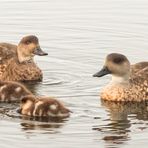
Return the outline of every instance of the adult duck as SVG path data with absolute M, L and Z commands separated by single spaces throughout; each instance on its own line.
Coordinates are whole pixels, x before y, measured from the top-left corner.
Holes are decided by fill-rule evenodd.
M 16 45 L 8 43 L 0 43 L 0 80 L 15 81 L 23 81 L 42 80 L 43 75 L 41 70 L 39 68 L 35 63 L 33 59 L 34 56 L 37 55 L 41 56 L 48 55 L 48 54 L 43 51 L 40 47 L 38 38 L 37 37 L 33 35 L 29 35 L 22 38 L 18 45 Z
M 146 66 L 147 64 L 144 62 L 146 65 L 140 65 L 143 63 L 143 62 L 137 63 L 135 66 L 139 65 L 140 66 L 138 70 L 135 70 L 133 65 L 132 67 L 126 56 L 123 55 L 118 53 L 113 53 L 108 55 L 107 55 L 104 66 L 103 67 L 100 71 L 93 75 L 95 77 L 101 77 L 105 75 L 110 74 L 112 75 L 112 79 L 110 83 L 101 91 L 101 97 L 103 100 L 116 101 L 135 101 L 139 102 L 143 101 L 148 100 L 148 67 Z M 132 76 L 132 74 L 134 70 L 137 72 L 133 74 Z

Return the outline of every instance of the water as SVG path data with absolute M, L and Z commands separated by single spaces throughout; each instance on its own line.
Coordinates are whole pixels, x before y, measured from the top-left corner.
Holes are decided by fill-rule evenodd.
M 148 115 L 147 104 L 119 104 L 104 102 L 100 101 L 99 95 L 100 89 L 109 81 L 110 76 L 97 79 L 91 76 L 102 67 L 106 54 L 113 52 L 125 53 L 132 63 L 147 60 L 148 48 L 148 1 L 146 0 L 67 0 L 1 0 L 0 9 L 0 40 L 15 43 L 17 43 L 23 35 L 34 34 L 39 36 L 41 47 L 50 54 L 45 57 L 36 57 L 35 60 L 44 73 L 44 78 L 43 82 L 35 84 L 28 84 L 29 88 L 36 94 L 54 96 L 65 103 L 65 105 L 73 111 L 70 118 L 60 121 L 44 121 L 22 118 L 16 112 L 17 103 L 9 105 L 5 104 L 0 104 L 0 147 L 5 148 L 27 147 L 32 148 L 48 147 L 57 148 L 80 148 L 84 147 L 89 148 L 96 148 L 100 147 L 111 148 L 123 147 L 130 148 L 147 147 L 148 141 Z

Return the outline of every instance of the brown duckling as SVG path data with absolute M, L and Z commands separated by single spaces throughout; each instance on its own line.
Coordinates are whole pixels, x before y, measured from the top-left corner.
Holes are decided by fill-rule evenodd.
M 112 79 L 110 83 L 101 91 L 101 97 L 103 100 L 116 101 L 120 102 L 121 101 L 135 101 L 139 102 L 143 101 L 148 100 L 148 67 L 146 66 L 144 66 L 145 68 L 138 70 L 136 74 L 131 76 L 131 65 L 129 61 L 126 56 L 123 55 L 118 53 L 113 53 L 108 55 L 107 55 L 104 66 L 103 67 L 99 72 L 94 75 L 94 77 L 101 77 L 105 75 L 110 74 L 112 75 Z
M 0 80 L 15 81 L 25 81 L 38 80 L 42 80 L 42 72 L 35 63 L 33 59 L 34 56 L 37 55 L 42 56 L 47 55 L 40 47 L 38 38 L 37 37 L 33 35 L 29 35 L 22 38 L 18 45 L 15 45 L 7 43 L 0 43 Z
M 37 117 L 57 117 L 62 118 L 69 117 L 71 111 L 65 107 L 62 103 L 55 99 L 51 97 L 38 97 L 31 95 L 29 95 L 22 98 L 20 106 L 20 109 L 18 111 L 20 114 L 25 115 Z
M 20 99 L 27 95 L 31 95 L 32 93 L 23 85 L 19 83 L 10 81 L 0 81 L 0 102 L 10 102 L 8 103 L 12 102 L 16 102 L 22 100 Z

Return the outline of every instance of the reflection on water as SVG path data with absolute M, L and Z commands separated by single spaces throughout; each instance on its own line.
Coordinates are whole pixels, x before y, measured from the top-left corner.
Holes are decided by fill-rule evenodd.
M 42 130 L 47 131 L 48 134 L 50 130 L 52 134 L 53 132 L 54 134 L 54 130 L 57 128 L 62 128 L 64 126 L 64 122 L 67 122 L 63 120 L 53 119 L 51 119 L 49 120 L 41 118 L 39 119 L 34 119 L 29 121 L 28 122 L 29 118 L 21 118 L 23 119 L 20 124 L 21 125 L 23 130 L 25 131 L 38 130 Z M 41 122 L 36 122 L 36 121 L 40 121 Z
M 134 124 L 137 125 L 144 125 L 144 122 L 138 122 L 141 121 L 148 121 L 148 102 L 137 103 L 133 102 L 120 102 L 118 103 L 101 100 L 101 103 L 105 108 L 109 114 L 109 119 L 107 119 L 108 123 L 106 124 L 104 124 L 98 127 L 95 127 L 92 129 L 100 131 L 103 135 L 103 137 L 102 139 L 106 142 L 108 146 L 114 146 L 111 144 L 122 144 L 127 141 L 131 139 L 130 133 L 132 132 L 131 128 Z M 141 128 L 143 127 L 137 127 L 141 130 L 147 129 L 145 128 L 147 127 Z

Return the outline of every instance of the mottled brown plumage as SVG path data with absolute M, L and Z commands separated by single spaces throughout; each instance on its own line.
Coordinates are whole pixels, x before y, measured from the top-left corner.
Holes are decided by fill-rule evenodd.
M 20 101 L 23 97 L 27 95 L 31 95 L 32 94 L 26 87 L 19 83 L 10 81 L 0 81 L 0 102 L 13 102 L 15 101 L 20 102 Z
M 22 99 L 20 107 L 20 113 L 24 115 L 32 116 L 47 117 L 61 117 L 61 118 L 65 117 L 69 117 L 70 113 L 70 110 L 65 107 L 64 106 L 62 103 L 55 99 L 51 97 L 38 97 L 31 95 L 27 95 L 29 96 L 26 96 Z
M 148 62 L 138 62 L 140 63 L 132 64 L 131 67 L 131 75 L 130 76 L 132 77 L 136 75 L 137 73 L 138 72 L 142 70 L 147 67 L 148 67 Z
M 39 68 L 35 63 L 33 59 L 34 55 L 41 55 L 39 56 L 47 55 L 47 53 L 43 52 L 40 47 L 38 39 L 36 36 L 30 35 L 31 36 L 27 36 L 21 39 L 20 44 L 19 42 L 18 46 L 12 44 L 6 43 L 0 43 L 0 80 L 13 81 L 25 81 L 38 80 L 42 80 L 42 72 Z
M 139 102 L 143 101 L 148 100 L 148 67 L 146 66 L 141 66 L 142 63 L 138 63 L 138 64 L 134 66 L 139 68 L 130 70 L 132 69 L 129 61 L 124 55 L 120 54 L 114 53 L 113 54 L 109 54 L 106 59 L 105 62 L 103 69 L 99 72 L 94 75 L 95 77 L 99 77 L 103 76 L 107 74 L 111 74 L 112 76 L 112 80 L 101 92 L 101 98 L 105 100 L 114 101 L 119 101 L 117 102 L 124 101 L 135 101 Z M 135 70 L 136 72 L 132 75 L 131 76 L 131 70 L 133 72 Z M 119 60 L 114 60 L 117 59 Z

